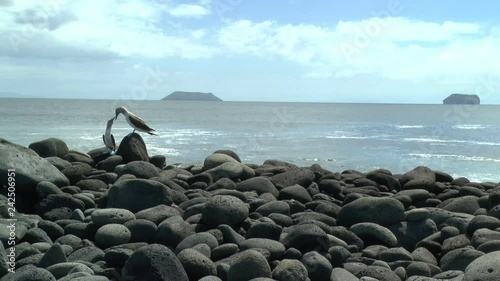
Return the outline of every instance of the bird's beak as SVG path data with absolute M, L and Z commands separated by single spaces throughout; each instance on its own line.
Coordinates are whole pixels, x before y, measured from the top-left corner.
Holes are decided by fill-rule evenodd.
M 116 121 L 119 114 L 120 113 L 116 114 L 115 119 L 114 117 L 114 121 Z

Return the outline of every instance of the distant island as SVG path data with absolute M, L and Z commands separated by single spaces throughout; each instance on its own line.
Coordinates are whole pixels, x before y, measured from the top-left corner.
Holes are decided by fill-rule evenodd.
M 480 104 L 480 100 L 479 96 L 475 95 L 459 94 L 452 94 L 443 100 L 443 104 Z
M 223 100 L 217 97 L 212 93 L 192 92 L 179 91 L 175 91 L 162 99 L 163 100 L 173 100 L 194 101 L 221 101 Z

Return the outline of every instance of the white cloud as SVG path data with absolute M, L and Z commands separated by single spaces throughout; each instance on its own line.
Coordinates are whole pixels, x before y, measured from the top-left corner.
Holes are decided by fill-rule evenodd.
M 205 7 L 201 5 L 187 4 L 181 4 L 169 10 L 168 12 L 171 16 L 178 17 L 199 17 L 203 16 L 208 15 L 212 12 L 211 11 Z
M 235 21 L 222 28 L 218 34 L 218 41 L 225 49 L 238 53 L 244 53 L 262 56 L 276 56 L 286 60 L 298 63 L 311 70 L 304 75 L 309 78 L 347 77 L 363 74 L 374 74 L 391 79 L 415 79 L 425 77 L 440 77 L 444 75 L 455 76 L 457 80 L 467 76 L 495 73 L 500 74 L 500 54 L 494 50 L 500 43 L 500 37 L 491 30 L 487 30 L 477 23 L 455 22 L 448 21 L 441 23 L 419 21 L 398 17 L 393 18 L 374 18 L 358 21 L 341 22 L 331 26 L 319 26 L 310 24 L 282 25 L 272 21 L 252 22 L 247 20 Z
M 186 8 L 182 5 L 173 8 L 165 4 L 153 1 L 141 0 L 133 0 L 121 1 L 115 0 L 90 2 L 86 1 L 76 1 L 50 0 L 43 5 L 38 1 L 18 1 L 13 5 L 0 10 L 0 16 L 5 23 L 0 28 L 0 41 L 11 43 L 0 46 L 0 56 L 25 56 L 45 58 L 66 58 L 86 56 L 90 59 L 94 57 L 92 53 L 99 54 L 97 59 L 103 59 L 102 54 L 108 54 L 110 58 L 119 57 L 133 57 L 156 58 L 175 57 L 192 59 L 210 57 L 214 51 L 213 47 L 205 44 L 200 41 L 205 32 L 201 30 L 175 27 L 169 29 L 167 25 L 158 23 L 173 11 L 181 11 Z M 194 5 L 188 5 L 186 12 Z

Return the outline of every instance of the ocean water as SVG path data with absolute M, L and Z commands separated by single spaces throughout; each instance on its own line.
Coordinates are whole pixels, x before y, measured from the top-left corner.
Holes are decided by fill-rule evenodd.
M 267 159 L 278 159 L 291 162 L 301 166 L 309 166 L 316 163 L 327 169 L 340 172 L 347 169 L 354 169 L 365 172 L 379 168 L 386 168 L 395 173 L 404 173 L 420 165 L 447 172 L 456 177 L 464 176 L 474 181 L 500 181 L 500 105 L 436 105 L 380 104 L 216 102 L 82 100 L 24 99 L 0 99 L 0 137 L 25 146 L 33 142 L 52 137 L 63 139 L 71 149 L 85 152 L 103 146 L 102 137 L 108 120 L 114 116 L 114 109 L 118 106 L 124 106 L 145 120 L 147 124 L 158 132 L 159 136 L 142 135 L 146 143 L 150 155 L 166 155 L 168 164 L 183 163 L 202 163 L 205 157 L 218 149 L 230 149 L 238 153 L 244 162 L 260 164 Z M 132 131 L 122 115 L 114 124 L 112 132 L 118 142 Z

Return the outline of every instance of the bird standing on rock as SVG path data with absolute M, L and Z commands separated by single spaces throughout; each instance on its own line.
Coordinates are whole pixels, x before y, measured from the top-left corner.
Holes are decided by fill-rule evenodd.
M 113 122 L 113 118 L 111 118 L 111 119 L 107 121 L 107 125 L 105 133 L 103 136 L 103 141 L 107 148 L 108 148 L 112 151 L 115 151 L 116 147 L 115 139 L 114 138 L 113 134 L 111 134 L 111 129 Z
M 116 115 L 114 119 L 116 120 L 117 119 L 119 114 L 122 113 L 125 117 L 130 126 L 134 128 L 133 134 L 136 130 L 143 132 L 145 132 L 151 135 L 156 135 L 155 130 L 151 128 L 147 125 L 145 123 L 141 118 L 130 112 L 125 108 L 123 107 L 117 107 L 115 111 Z

